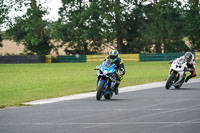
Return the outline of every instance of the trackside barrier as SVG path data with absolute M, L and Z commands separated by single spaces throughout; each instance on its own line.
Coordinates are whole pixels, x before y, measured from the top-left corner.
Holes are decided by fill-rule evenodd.
M 200 60 L 200 52 L 195 52 L 195 60 Z
M 154 54 L 141 54 L 139 55 L 140 61 L 167 61 L 172 60 L 179 57 L 184 55 L 184 53 L 166 53 L 164 54 L 156 53 Z
M 70 62 L 86 62 L 86 55 L 74 55 L 72 56 L 58 56 L 57 58 L 59 63 Z
M 87 62 L 101 62 L 109 55 L 88 55 L 86 56 Z
M 120 58 L 124 61 L 140 61 L 139 58 L 139 54 L 120 54 Z
M 121 54 L 119 55 L 122 60 L 125 61 L 139 61 L 139 54 Z M 109 55 L 87 55 L 87 62 L 101 62 Z
M 52 62 L 51 57 L 51 55 L 45 55 L 45 62 L 47 63 L 51 63 Z
M 0 56 L 0 64 L 17 64 L 32 63 L 45 63 L 45 56 L 35 55 L 29 55 L 25 56 Z

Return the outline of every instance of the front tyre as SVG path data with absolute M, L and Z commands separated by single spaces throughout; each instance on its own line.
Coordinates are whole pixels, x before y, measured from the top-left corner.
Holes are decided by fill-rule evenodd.
M 166 89 L 169 89 L 172 85 L 175 79 L 176 74 L 174 73 L 172 73 L 168 79 L 165 86 Z
M 104 86 L 105 83 L 103 81 L 99 81 L 97 89 L 96 98 L 98 100 L 100 100 L 103 94 Z

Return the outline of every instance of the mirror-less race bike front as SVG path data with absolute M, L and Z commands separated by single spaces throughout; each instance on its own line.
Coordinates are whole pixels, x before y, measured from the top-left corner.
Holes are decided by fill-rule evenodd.
M 169 76 L 166 83 L 165 88 L 168 89 L 172 86 L 174 86 L 176 88 L 180 88 L 182 85 L 184 83 L 186 74 L 185 73 L 185 68 L 187 68 L 187 66 L 185 60 L 174 60 L 171 65 L 170 69 L 169 70 Z
M 116 84 L 117 75 L 116 74 L 117 70 L 116 72 L 116 66 L 110 59 L 106 59 L 99 67 L 97 74 L 97 89 L 96 98 L 97 100 L 101 100 L 101 99 L 103 95 L 105 99 L 111 99 L 113 95 L 113 91 Z

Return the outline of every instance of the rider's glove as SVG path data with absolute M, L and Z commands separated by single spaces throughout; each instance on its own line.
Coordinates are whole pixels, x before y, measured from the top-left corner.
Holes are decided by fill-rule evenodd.
M 95 70 L 99 70 L 99 66 L 96 66 Z
M 194 69 L 189 68 L 185 67 L 184 70 L 185 71 L 194 71 Z
M 173 60 L 171 60 L 170 59 L 169 64 L 172 64 Z
M 188 68 L 188 71 L 194 71 L 194 69 Z
M 119 76 L 120 75 L 123 75 L 123 72 L 122 71 L 118 71 Z
M 124 68 L 120 68 L 121 74 L 122 75 L 124 75 L 125 72 Z
M 118 74 L 122 76 L 124 74 L 124 70 L 125 69 L 121 68 L 118 70 Z

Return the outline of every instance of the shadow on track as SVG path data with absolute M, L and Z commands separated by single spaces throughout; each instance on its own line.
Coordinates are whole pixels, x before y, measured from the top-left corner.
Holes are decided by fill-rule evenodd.
M 114 99 L 103 99 L 100 101 L 106 101 L 104 102 L 112 101 L 110 102 L 121 101 L 129 101 L 133 99 L 116 99 L 112 98 Z
M 199 88 L 181 88 L 175 89 L 177 88 L 173 88 L 169 90 L 200 90 Z

